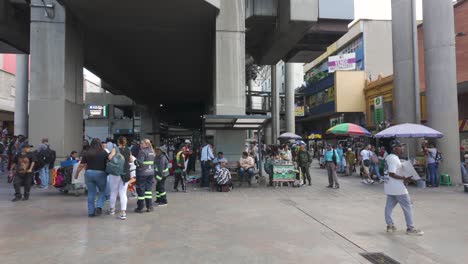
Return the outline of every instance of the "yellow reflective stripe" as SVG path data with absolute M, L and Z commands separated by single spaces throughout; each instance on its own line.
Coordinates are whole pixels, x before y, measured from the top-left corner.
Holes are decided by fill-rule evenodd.
M 159 195 L 161 196 L 165 196 L 166 194 L 166 192 L 164 192 Z
M 158 198 L 162 196 L 159 194 L 156 195 L 157 199 Z
M 143 198 L 147 199 L 151 199 L 154 198 L 150 195 L 151 196 L 146 196 Z
M 154 161 L 145 161 L 144 160 L 143 165 L 153 165 L 154 163 Z
M 163 169 L 163 172 L 169 172 L 169 169 L 167 167 L 164 171 Z
M 162 180 L 162 177 L 160 176 L 156 176 L 157 181 L 158 180 Z
M 146 190 L 145 195 L 149 195 L 147 194 L 152 195 L 152 191 L 147 191 Z
M 145 200 L 145 197 L 138 197 L 138 200 Z

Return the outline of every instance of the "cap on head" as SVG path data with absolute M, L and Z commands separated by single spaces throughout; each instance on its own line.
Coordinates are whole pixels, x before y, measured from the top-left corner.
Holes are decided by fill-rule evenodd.
M 350 148 L 348 148 L 348 151 L 352 151 L 352 149 Z
M 401 146 L 405 145 L 398 140 L 393 140 L 391 143 L 391 147 L 394 148 L 399 147 L 403 147 Z

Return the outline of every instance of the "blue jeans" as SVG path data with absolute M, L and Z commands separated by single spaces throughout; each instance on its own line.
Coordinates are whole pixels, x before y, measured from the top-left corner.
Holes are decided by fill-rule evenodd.
M 383 178 L 380 174 L 379 168 L 378 164 L 371 163 L 370 168 L 370 176 L 374 173 L 374 170 L 376 175 L 379 180 L 383 180 Z
M 393 225 L 394 223 L 391 217 L 392 212 L 394 208 L 397 204 L 399 204 L 403 211 L 408 230 L 414 228 L 414 224 L 413 219 L 411 201 L 410 196 L 407 194 L 403 195 L 387 195 L 387 198 L 385 210 L 385 220 L 387 225 Z
M 48 187 L 49 179 L 49 164 L 45 164 L 44 167 L 39 170 L 39 177 L 41 181 L 41 187 L 46 188 Z
M 103 171 L 91 170 L 86 170 L 85 175 L 85 182 L 87 186 L 88 192 L 88 215 L 95 213 L 95 208 L 102 208 L 105 200 L 105 192 L 107 184 L 107 173 Z M 99 192 L 98 200 L 96 206 L 95 203 L 96 192 L 97 188 Z
M 430 185 L 434 186 L 438 186 L 439 184 L 439 180 L 437 174 L 437 163 L 433 162 L 435 163 L 429 163 L 427 166 L 428 175 L 427 180 Z
M 201 187 L 209 187 L 209 175 L 210 165 L 208 161 L 202 161 L 201 164 Z
M 462 162 L 460 166 L 461 166 L 462 184 L 463 183 L 468 183 L 467 175 L 467 171 L 464 165 L 466 163 Z
M 250 181 L 254 173 L 254 172 L 253 168 L 249 168 L 247 171 L 243 168 L 240 168 L 239 171 L 239 178 L 240 182 L 244 181 L 245 177 L 245 173 L 247 173 L 249 177 L 248 177 L 247 181 L 248 179 L 248 181 L 250 185 Z

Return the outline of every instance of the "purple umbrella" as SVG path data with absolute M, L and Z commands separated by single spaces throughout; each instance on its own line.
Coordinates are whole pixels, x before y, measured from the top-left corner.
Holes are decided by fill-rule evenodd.
M 375 135 L 376 138 L 391 138 L 395 137 L 404 138 L 441 138 L 444 136 L 442 133 L 431 128 L 423 125 L 408 123 L 397 125 L 388 128 L 382 131 Z

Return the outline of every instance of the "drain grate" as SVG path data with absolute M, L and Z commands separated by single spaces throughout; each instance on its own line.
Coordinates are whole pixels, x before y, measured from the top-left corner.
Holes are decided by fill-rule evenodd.
M 362 256 L 369 261 L 374 264 L 399 264 L 401 263 L 397 261 L 388 256 L 383 253 L 361 253 L 360 255 Z

